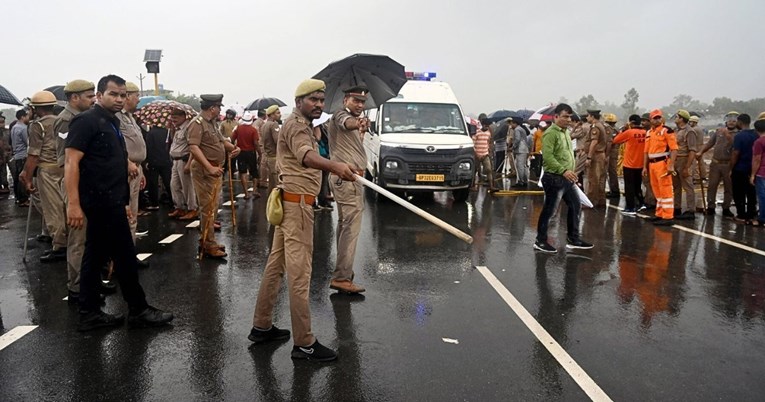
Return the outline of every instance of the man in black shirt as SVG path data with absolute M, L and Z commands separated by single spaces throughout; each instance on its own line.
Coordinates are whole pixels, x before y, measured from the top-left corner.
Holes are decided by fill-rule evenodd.
M 126 81 L 118 76 L 109 75 L 102 78 L 97 85 L 97 103 L 93 108 L 74 117 L 70 124 L 69 134 L 66 140 L 65 184 L 68 197 L 67 216 L 69 225 L 76 229 L 81 228 L 87 216 L 86 244 L 81 268 L 80 291 L 80 318 L 78 331 L 86 331 L 100 327 L 119 326 L 125 318 L 120 314 L 113 315 L 101 311 L 99 294 L 101 278 L 100 270 L 109 260 L 113 261 L 123 296 L 129 307 L 128 324 L 134 327 L 158 326 L 169 323 L 173 319 L 173 315 L 154 308 L 147 303 L 144 292 L 138 280 L 136 253 L 129 226 L 129 219 L 135 219 L 128 208 L 129 192 L 126 145 L 122 134 L 119 129 L 120 123 L 115 114 L 123 109 L 126 97 Z

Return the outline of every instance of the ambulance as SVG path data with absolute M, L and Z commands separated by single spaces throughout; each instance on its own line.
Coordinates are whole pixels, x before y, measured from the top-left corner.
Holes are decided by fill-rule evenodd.
M 424 192 L 451 191 L 456 202 L 468 199 L 476 167 L 473 145 L 462 109 L 449 84 L 435 81 L 436 73 L 418 73 L 406 72 L 408 80 L 397 96 L 367 113 L 371 121 L 370 130 L 365 134 L 364 145 L 367 158 L 366 178 L 398 194 Z

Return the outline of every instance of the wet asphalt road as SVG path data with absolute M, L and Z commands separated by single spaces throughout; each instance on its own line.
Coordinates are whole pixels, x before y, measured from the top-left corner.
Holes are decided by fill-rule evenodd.
M 40 326 L 0 352 L 0 400 L 189 400 L 484 401 L 525 400 L 588 400 L 584 392 L 473 266 L 486 266 L 612 400 L 763 400 L 765 365 L 761 358 L 765 345 L 765 256 L 674 228 L 658 228 L 637 218 L 622 217 L 615 209 L 583 212 L 583 238 L 596 244 L 595 250 L 572 253 L 565 252 L 565 215 L 552 220 L 551 239 L 561 249 L 557 255 L 539 255 L 531 249 L 542 196 L 488 198 L 480 191 L 467 203 L 456 203 L 446 194 L 413 200 L 417 205 L 476 237 L 470 247 L 398 206 L 369 195 L 356 263 L 357 281 L 368 288 L 363 297 L 340 296 L 328 288 L 335 257 L 334 231 L 336 212 L 317 212 L 311 297 L 314 332 L 322 342 L 338 350 L 340 360 L 326 365 L 290 360 L 291 342 L 253 347 L 247 339 L 257 290 L 270 245 L 270 232 L 263 214 L 265 200 L 239 200 L 237 227 L 231 228 L 229 208 L 223 207 L 221 240 L 231 255 L 226 263 L 194 260 L 198 232 L 162 217 L 166 211 L 139 219 L 139 229 L 150 232 L 138 242 L 139 253 L 150 253 L 151 268 L 141 271 L 141 279 L 151 304 L 176 313 L 175 325 L 159 330 L 128 330 L 124 328 L 80 334 L 75 331 L 77 314 L 65 301 L 66 264 L 43 264 L 36 261 L 46 246 L 31 240 L 27 265 L 21 259 L 26 210 L 14 207 L 12 200 L 0 200 L 0 334 L 24 324 Z M 718 216 L 680 225 L 765 251 L 765 231 L 724 221 Z M 280 297 L 275 323 L 289 329 L 287 297 Z M 125 312 L 125 304 L 118 295 L 109 297 L 105 310 Z M 168 246 L 157 243 L 170 234 L 184 234 Z M 39 233 L 39 219 L 33 219 L 32 233 Z M 445 343 L 442 338 L 457 339 L 459 344 Z

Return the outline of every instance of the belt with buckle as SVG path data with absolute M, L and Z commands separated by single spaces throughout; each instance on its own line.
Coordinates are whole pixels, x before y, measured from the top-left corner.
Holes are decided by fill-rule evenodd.
M 655 163 L 663 161 L 668 159 L 668 157 L 667 156 L 663 156 L 658 158 L 649 159 L 649 163 Z
M 300 203 L 302 199 L 306 205 L 313 205 L 316 197 L 312 195 L 302 194 L 298 194 L 290 193 L 282 190 L 282 195 L 283 201 L 295 203 Z

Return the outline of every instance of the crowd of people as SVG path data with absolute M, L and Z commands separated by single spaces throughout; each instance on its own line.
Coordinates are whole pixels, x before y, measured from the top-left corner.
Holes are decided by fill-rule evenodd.
M 592 109 L 577 115 L 569 105 L 560 104 L 548 121 L 532 120 L 525 122 L 519 117 L 510 117 L 501 127 L 483 115 L 479 116 L 482 127 L 473 135 L 477 161 L 489 179 L 489 192 L 497 191 L 494 177 L 512 158 L 516 179 L 515 188 L 528 188 L 530 166 L 540 180 L 545 193 L 545 206 L 539 220 L 536 250 L 555 253 L 555 248 L 547 242 L 546 227 L 562 198 L 569 206 L 569 237 L 567 248 L 592 248 L 591 244 L 578 239 L 581 201 L 573 186 L 578 186 L 597 210 L 606 208 L 606 198 L 619 198 L 623 195 L 617 173 L 622 170 L 625 204 L 622 214 L 636 217 L 638 212 L 651 211 L 655 215 L 648 219 L 658 226 L 672 225 L 675 220 L 694 220 L 697 213 L 716 215 L 718 187 L 722 181 L 723 189 L 722 216 L 743 224 L 765 226 L 765 165 L 762 158 L 765 145 L 765 112 L 759 115 L 752 128 L 752 116 L 731 111 L 724 116 L 724 123 L 707 135 L 699 125 L 700 117 L 680 109 L 670 117 L 674 124 L 669 126 L 665 115 L 659 108 L 642 115 L 632 114 L 625 125 L 619 128 L 617 116 Z M 711 150 L 713 154 L 708 167 L 704 155 Z M 696 183 L 701 187 L 702 197 L 696 197 Z M 736 214 L 731 211 L 731 200 L 735 205 Z
M 79 331 L 120 325 L 126 317 L 101 311 L 104 296 L 116 292 L 116 284 L 108 280 L 114 272 L 127 305 L 129 326 L 148 327 L 169 324 L 174 316 L 150 305 L 138 279 L 138 267 L 149 265 L 136 257 L 137 217 L 158 211 L 163 196 L 171 206 L 167 217 L 183 221 L 200 220 L 199 258 L 225 259 L 226 247 L 216 241 L 215 232 L 221 228 L 217 215 L 224 175 L 237 176 L 245 199 L 260 198 L 261 187 L 278 196 L 283 210 L 282 221 L 275 226 L 273 242 L 257 296 L 252 328 L 247 338 L 256 344 L 293 338 L 292 358 L 325 361 L 336 359 L 336 353 L 320 344 L 312 332 L 308 297 L 312 264 L 314 212 L 332 209 L 333 200 L 338 210 L 337 258 L 329 288 L 353 295 L 366 290 L 354 280 L 353 264 L 364 211 L 363 189 L 354 177 L 363 174 L 366 157 L 362 141 L 371 124 L 363 114 L 369 90 L 361 85 L 344 88 L 343 108 L 322 122 L 326 85 L 312 78 L 301 83 L 295 91 L 295 109 L 284 120 L 277 104 L 239 117 L 231 110 L 220 119 L 224 95 L 201 94 L 201 110 L 197 115 L 184 105 L 171 106 L 164 126 L 155 125 L 137 112 L 140 91 L 136 85 L 110 74 L 95 83 L 76 79 L 65 85 L 66 105 L 62 107 L 52 92 L 40 91 L 32 96 L 28 108 L 18 110 L 9 132 L 0 132 L 1 168 L 11 170 L 15 203 L 20 207 L 33 207 L 42 213 L 44 233 L 38 238 L 52 245 L 39 259 L 44 262 L 66 261 L 68 269 L 68 300 L 80 310 Z M 618 175 L 622 170 L 626 216 L 653 209 L 655 225 L 669 225 L 676 219 L 693 219 L 697 212 L 715 215 L 718 183 L 724 184 L 723 216 L 757 226 L 765 224 L 765 208 L 756 208 L 765 204 L 765 112 L 753 124 L 749 115 L 732 112 L 725 117 L 725 124 L 706 137 L 695 116 L 682 109 L 673 114 L 674 127 L 670 127 L 662 110 L 631 116 L 623 127 L 618 127 L 617 116 L 593 110 L 578 115 L 567 104 L 559 104 L 551 116 L 528 122 L 516 116 L 498 124 L 482 116 L 473 137 L 477 164 L 488 178 L 489 192 L 498 191 L 497 180 L 512 171 L 516 176 L 515 189 L 529 189 L 532 179 L 540 182 L 545 195 L 534 248 L 543 252 L 557 252 L 547 239 L 547 228 L 562 199 L 568 206 L 566 248 L 587 249 L 594 247 L 579 236 L 583 193 L 596 209 L 605 207 L 607 197 L 622 197 Z M 273 311 L 286 272 L 293 332 L 274 326 Z M 708 172 L 708 196 L 705 200 L 695 197 L 695 175 L 703 187 Z M 0 191 L 10 192 L 10 182 L 0 181 Z M 707 167 L 704 154 L 712 150 L 711 164 Z M 736 214 L 731 212 L 731 199 L 735 202 Z

